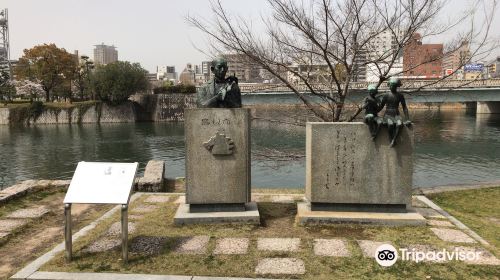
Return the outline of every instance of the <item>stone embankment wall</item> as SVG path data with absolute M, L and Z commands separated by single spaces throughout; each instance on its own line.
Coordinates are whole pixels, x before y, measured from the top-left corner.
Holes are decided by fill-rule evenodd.
M 114 106 L 102 103 L 78 105 L 70 108 L 59 108 L 43 107 L 40 112 L 32 113 L 30 107 L 4 108 L 0 108 L 0 124 L 13 124 L 17 123 L 34 124 L 59 124 L 82 123 L 107 123 L 132 122 L 136 122 L 136 116 L 132 102 L 127 102 L 123 104 Z
M 4 125 L 9 124 L 9 120 L 10 112 L 8 108 L 0 108 L 0 125 Z
M 130 98 L 134 103 L 137 114 L 137 121 L 144 121 L 164 122 L 174 121 L 184 121 L 184 109 L 196 107 L 196 99 L 195 94 L 160 94 L 152 95 L 146 94 L 148 95 L 135 95 Z

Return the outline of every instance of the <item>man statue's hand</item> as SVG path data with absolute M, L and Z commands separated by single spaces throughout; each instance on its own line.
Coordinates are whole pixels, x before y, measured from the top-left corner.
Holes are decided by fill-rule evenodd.
M 412 126 L 412 122 L 409 120 L 408 120 L 404 122 L 404 125 L 408 127 Z
M 231 91 L 233 86 L 233 83 L 231 83 L 227 85 L 221 90 L 221 95 L 220 100 L 223 101 L 225 100 L 227 93 Z

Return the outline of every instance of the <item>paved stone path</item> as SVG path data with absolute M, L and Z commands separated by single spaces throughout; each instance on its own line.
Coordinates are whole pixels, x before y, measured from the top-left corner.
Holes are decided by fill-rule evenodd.
M 257 241 L 257 250 L 270 251 L 295 252 L 299 250 L 300 244 L 300 239 L 298 238 L 259 238 Z
M 382 245 L 385 244 L 391 244 L 392 246 L 392 243 L 387 241 L 384 242 L 367 240 L 357 240 L 358 244 L 361 249 L 362 252 L 365 257 L 375 258 L 375 253 L 377 248 Z
M 118 248 L 121 244 L 121 242 L 120 238 L 114 237 L 103 237 L 90 244 L 90 245 L 83 249 L 84 252 L 95 253 L 99 252 L 103 252 L 111 250 Z
M 304 274 L 306 270 L 304 263 L 302 260 L 295 258 L 266 258 L 259 261 L 255 270 L 255 273 L 260 275 L 265 274 L 271 274 L 275 275 L 282 274 L 292 274 L 290 275 L 299 274 Z
M 248 250 L 249 244 L 250 242 L 248 238 L 221 238 L 216 241 L 216 246 L 214 252 L 214 254 L 246 254 Z
M 8 218 L 24 219 L 35 218 L 39 218 L 51 211 L 44 206 L 40 206 L 40 207 L 29 208 L 25 209 L 21 209 L 13 212 L 6 216 Z
M 195 236 L 193 237 L 189 237 L 181 238 L 179 243 L 177 247 L 175 248 L 175 252 L 183 254 L 202 254 L 206 253 L 207 249 L 208 241 L 209 243 L 210 237 L 208 236 Z
M 359 248 L 365 257 L 374 258 L 376 249 L 383 244 L 390 244 L 392 242 L 368 240 L 355 240 L 351 241 L 337 238 L 325 239 L 303 240 L 299 238 L 263 238 L 251 239 L 247 237 L 219 237 L 214 239 L 215 247 L 212 252 L 208 250 L 211 237 L 206 235 L 199 236 L 173 237 L 149 236 L 132 236 L 129 245 L 129 250 L 132 254 L 153 255 L 165 253 L 167 241 L 176 241 L 171 253 L 182 254 L 201 255 L 202 258 L 208 254 L 221 255 L 247 255 L 252 244 L 256 244 L 256 249 L 264 255 L 258 260 L 255 269 L 256 275 L 264 276 L 281 275 L 297 275 L 292 277 L 296 277 L 305 273 L 307 268 L 303 260 L 293 255 L 299 252 L 306 252 L 311 251 L 315 256 L 339 258 L 352 257 Z M 443 241 L 453 244 L 445 247 L 448 251 L 457 250 L 472 254 L 478 253 L 479 259 L 465 262 L 469 264 L 494 265 L 500 265 L 500 260 L 482 247 L 451 246 L 458 243 L 476 243 L 475 240 L 457 228 L 445 217 L 419 200 L 414 199 L 412 203 L 416 211 L 426 217 L 428 225 L 427 229 Z M 157 210 L 161 204 L 176 204 L 185 202 L 185 196 L 153 195 L 147 194 L 143 204 L 132 208 L 129 217 L 129 234 L 134 234 L 138 225 L 148 212 Z M 121 222 L 116 222 L 111 225 L 104 235 L 83 249 L 86 252 L 91 252 L 95 253 L 118 249 L 121 245 L 120 235 L 121 231 Z M 23 224 L 15 224 L 18 220 L 22 223 L 34 217 L 34 209 L 27 209 L 8 216 L 23 218 L 25 219 L 11 219 L 0 220 L 0 240 L 3 233 L 2 229 L 14 229 Z M 254 197 L 268 202 L 281 203 L 293 203 L 297 198 L 293 195 L 262 195 Z M 427 244 L 409 244 L 401 247 L 409 251 L 430 252 L 438 252 L 444 249 Z M 312 240 L 312 248 L 308 247 Z
M 145 202 L 150 203 L 165 203 L 169 201 L 170 200 L 170 196 L 162 195 L 151 195 L 146 198 Z
M 29 222 L 27 221 L 29 220 L 21 220 L 15 219 L 11 219 L 9 220 L 0 220 L 0 232 L 9 233 L 18 229 L 22 227 Z
M 430 208 L 415 208 L 416 212 L 420 214 L 426 218 L 442 219 L 446 219 L 445 217 L 435 210 Z
M 454 251 L 455 249 L 459 252 L 465 252 L 466 254 L 470 253 L 474 254 L 477 252 L 478 254 L 478 258 L 470 259 L 466 259 L 465 262 L 470 264 L 489 265 L 500 265 L 500 260 L 495 257 L 494 255 L 482 248 L 466 247 L 462 246 L 458 246 L 453 248 Z
M 444 220 L 429 220 L 427 221 L 428 225 L 438 227 L 455 227 L 451 222 Z
M 113 223 L 107 232 L 106 235 L 111 236 L 116 236 L 121 234 L 121 222 L 117 222 Z M 131 222 L 129 222 L 128 225 L 128 232 L 130 235 L 134 233 L 135 233 L 136 229 L 135 223 Z
M 352 256 L 348 248 L 347 240 L 335 239 L 314 239 L 314 251 L 315 255 L 323 256 L 340 257 L 347 257 Z
M 460 230 L 443 228 L 431 228 L 431 229 L 438 237 L 444 241 L 448 242 L 463 243 L 477 243 L 477 241 L 476 241 L 470 237 Z
M 134 214 L 141 213 L 148 213 L 153 211 L 159 208 L 157 207 L 159 206 L 151 205 L 139 205 L 139 206 L 132 208 L 131 212 Z

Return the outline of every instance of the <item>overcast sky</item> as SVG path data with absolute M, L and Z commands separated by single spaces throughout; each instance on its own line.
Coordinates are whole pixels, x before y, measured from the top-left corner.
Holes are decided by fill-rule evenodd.
M 70 52 L 79 50 L 80 55 L 85 54 L 93 58 L 93 45 L 103 43 L 117 46 L 119 59 L 139 63 L 150 72 L 156 72 L 156 65 L 176 65 L 176 72 L 181 72 L 187 62 L 198 64 L 207 58 L 192 45 L 196 44 L 203 48 L 205 44 L 205 36 L 185 22 L 185 17 L 189 14 L 210 17 L 209 0 L 186 0 L 182 1 L 172 0 L 145 0 L 139 1 L 116 0 L 1 0 L 0 9 L 9 8 L 10 41 L 11 45 L 11 59 L 18 59 L 22 54 L 23 49 L 30 48 L 37 44 L 54 43 Z M 258 22 L 260 15 L 270 13 L 265 0 L 224 0 L 224 4 L 231 13 L 240 15 Z M 471 0 L 452 0 L 448 11 L 452 13 Z M 497 17 L 492 34 L 500 35 L 500 21 Z M 500 49 L 496 54 L 500 55 Z

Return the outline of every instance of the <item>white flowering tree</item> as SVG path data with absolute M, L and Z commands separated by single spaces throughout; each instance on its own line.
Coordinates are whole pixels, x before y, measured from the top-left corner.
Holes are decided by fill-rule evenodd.
M 24 99 L 30 99 L 30 101 L 39 100 L 37 99 L 43 98 L 45 92 L 42 85 L 39 81 L 21 80 L 15 82 L 15 86 L 17 91 L 17 95 Z

